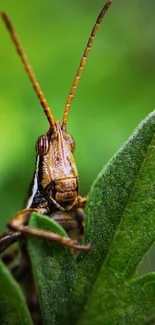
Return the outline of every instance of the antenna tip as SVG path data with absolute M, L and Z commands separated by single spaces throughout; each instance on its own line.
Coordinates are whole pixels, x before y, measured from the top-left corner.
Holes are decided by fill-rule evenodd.
M 9 31 L 12 31 L 12 26 L 10 20 L 8 16 L 4 11 L 0 11 L 0 14 L 2 18 L 3 19 L 5 24 Z

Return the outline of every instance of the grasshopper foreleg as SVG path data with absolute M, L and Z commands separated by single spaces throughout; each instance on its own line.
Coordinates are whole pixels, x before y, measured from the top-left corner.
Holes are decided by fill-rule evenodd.
M 8 224 L 8 227 L 16 232 L 19 232 L 27 235 L 45 239 L 56 242 L 63 246 L 69 247 L 70 248 L 74 248 L 78 250 L 84 251 L 88 251 L 90 250 L 92 245 L 89 242 L 86 246 L 84 245 L 78 245 L 77 241 L 72 239 L 68 237 L 64 237 L 53 232 L 45 231 L 40 229 L 30 228 L 29 229 L 28 222 L 30 217 L 32 213 L 33 212 L 42 213 L 40 214 L 46 213 L 45 209 L 41 208 L 39 209 L 25 209 L 20 211 L 12 217 L 12 218 Z

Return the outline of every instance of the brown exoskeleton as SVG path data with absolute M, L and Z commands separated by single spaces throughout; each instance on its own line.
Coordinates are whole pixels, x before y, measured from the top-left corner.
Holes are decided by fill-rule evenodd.
M 2 11 L 1 16 L 8 30 L 29 77 L 46 115 L 49 122 L 49 130 L 37 140 L 36 147 L 37 158 L 36 159 L 36 168 L 30 192 L 25 209 L 15 214 L 9 222 L 8 226 L 11 231 L 5 234 L 0 237 L 0 253 L 14 242 L 21 238 L 24 234 L 46 239 L 57 242 L 62 245 L 84 251 L 89 251 L 91 247 L 91 242 L 84 246 L 78 244 L 76 240 L 69 238 L 63 237 L 55 233 L 42 230 L 29 228 L 28 223 L 30 217 L 33 211 L 50 217 L 54 219 L 64 227 L 68 233 L 71 228 L 76 229 L 83 234 L 83 214 L 80 209 L 85 207 L 87 201 L 87 197 L 81 197 L 78 193 L 78 176 L 73 154 L 75 147 L 74 139 L 67 133 L 67 125 L 68 115 L 75 91 L 78 84 L 97 31 L 104 16 L 111 4 L 112 0 L 109 0 L 105 5 L 101 11 L 93 28 L 81 61 L 69 95 L 67 101 L 61 125 L 59 121 L 55 121 L 49 106 L 30 66 L 13 27 L 7 15 Z

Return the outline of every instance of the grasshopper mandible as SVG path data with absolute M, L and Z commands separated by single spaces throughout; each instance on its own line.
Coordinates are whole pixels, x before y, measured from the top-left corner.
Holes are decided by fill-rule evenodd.
M 73 98 L 78 84 L 86 63 L 88 55 L 92 46 L 96 34 L 100 24 L 104 16 L 113 1 L 109 0 L 104 6 L 99 15 L 93 28 L 83 55 L 66 104 L 61 125 L 59 121 L 55 121 L 52 113 L 36 78 L 29 63 L 12 24 L 6 13 L 1 12 L 1 16 L 9 32 L 13 42 L 29 77 L 35 91 L 43 108 L 49 123 L 49 128 L 46 134 L 40 136 L 37 141 L 36 146 L 36 167 L 30 193 L 25 208 L 14 215 L 8 223 L 8 227 L 11 231 L 0 236 L 0 253 L 7 248 L 13 243 L 21 238 L 24 234 L 46 239 L 57 242 L 62 245 L 79 250 L 88 251 L 91 249 L 91 242 L 84 246 L 79 244 L 74 239 L 63 237 L 55 233 L 42 230 L 29 228 L 28 224 L 31 213 L 36 212 L 48 216 L 62 225 L 66 231 L 75 228 L 82 234 L 84 226 L 84 216 L 81 211 L 85 206 L 87 201 L 87 197 L 81 197 L 78 193 L 78 175 L 73 155 L 75 144 L 73 139 L 67 132 L 67 127 L 68 115 Z

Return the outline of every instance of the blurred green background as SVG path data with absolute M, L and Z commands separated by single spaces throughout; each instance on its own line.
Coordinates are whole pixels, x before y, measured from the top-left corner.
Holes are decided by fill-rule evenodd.
M 119 148 L 145 116 L 154 109 L 155 95 L 155 1 L 139 0 L 113 0 L 113 4 L 109 10 L 99 30 L 74 99 L 69 117 L 68 130 L 73 136 L 76 141 L 76 147 L 75 156 L 80 178 L 80 194 L 87 194 L 92 183 L 102 168 Z M 99 12 L 104 4 L 105 0 L 83 0 L 73 1 L 69 0 L 19 1 L 1 0 L 0 9 L 6 11 L 14 24 L 27 55 L 56 119 L 61 119 L 68 94 L 74 77 L 93 25 Z M 0 56 L 0 190 L 1 209 L 0 218 L 1 232 L 7 220 L 17 211 L 21 208 L 33 173 L 35 161 L 35 143 L 38 136 L 47 130 L 48 124 L 38 101 L 4 25 L 1 19 L 0 24 L 0 37 L 1 41 Z

